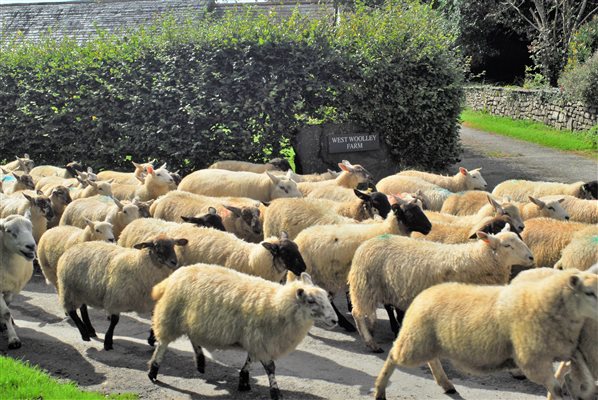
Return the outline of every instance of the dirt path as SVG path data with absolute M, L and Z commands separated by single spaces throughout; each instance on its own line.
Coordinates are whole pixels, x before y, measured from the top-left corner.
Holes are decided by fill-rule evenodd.
M 237 391 L 238 371 L 246 356 L 238 351 L 216 351 L 208 361 L 206 374 L 201 376 L 194 369 L 193 353 L 189 341 L 181 339 L 172 345 L 162 365 L 159 384 L 152 384 L 147 377 L 147 364 L 153 350 L 146 342 L 149 325 L 148 316 L 122 315 L 115 333 L 114 351 L 103 351 L 101 340 L 84 342 L 58 305 L 54 289 L 46 286 L 42 276 L 36 275 L 13 303 L 12 310 L 23 345 L 21 349 L 8 351 L 5 337 L 0 335 L 0 352 L 39 365 L 56 377 L 73 379 L 85 389 L 107 392 L 135 392 L 145 399 L 268 399 L 267 378 L 260 364 L 254 364 L 251 375 L 252 391 L 244 394 Z M 386 356 L 369 353 L 356 333 L 348 334 L 339 329 L 330 331 L 315 326 L 297 350 L 277 362 L 278 384 L 287 399 L 348 399 L 371 398 L 370 390 Z M 461 165 L 470 168 L 481 167 L 491 190 L 498 181 L 511 178 L 525 178 L 570 181 L 596 179 L 598 167 L 594 161 L 491 135 L 485 135 L 469 129 L 462 129 L 465 151 Z M 545 393 L 542 388 L 528 381 L 514 381 L 507 372 L 480 377 L 467 376 L 447 367 L 447 372 L 460 394 L 446 397 L 434 382 L 426 367 L 395 370 L 388 392 L 388 399 L 542 399 Z M 375 337 L 387 352 L 394 340 L 389 329 L 386 315 L 380 312 Z M 109 324 L 102 311 L 90 310 L 91 317 L 101 338 Z M 336 304 L 346 311 L 344 299 L 336 299 Z

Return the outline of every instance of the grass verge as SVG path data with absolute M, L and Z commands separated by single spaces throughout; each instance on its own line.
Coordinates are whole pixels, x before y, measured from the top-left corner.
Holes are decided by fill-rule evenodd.
M 598 159 L 598 132 L 595 128 L 592 132 L 586 131 L 580 132 L 562 131 L 537 122 L 526 120 L 514 120 L 508 117 L 496 116 L 481 112 L 465 109 L 461 115 L 461 119 L 464 126 L 515 138 L 557 149 L 567 151 L 572 151 L 593 157 Z
M 0 356 L 0 399 L 74 399 L 81 400 L 117 399 L 122 400 L 137 399 L 138 395 L 129 393 L 116 395 L 105 395 L 95 392 L 86 392 L 81 390 L 72 382 L 63 383 L 54 379 L 46 372 L 42 370 L 37 366 L 32 366 L 28 363 L 13 359 L 9 357 Z

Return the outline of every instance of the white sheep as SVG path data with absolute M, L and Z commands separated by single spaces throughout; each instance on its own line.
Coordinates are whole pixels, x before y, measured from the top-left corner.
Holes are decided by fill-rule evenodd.
M 34 167 L 30 172 L 30 175 L 39 178 L 50 176 L 54 176 L 63 178 L 67 179 L 77 177 L 77 171 L 83 172 L 84 170 L 83 166 L 79 162 L 73 161 L 66 164 L 64 168 L 50 165 L 42 165 Z
M 39 241 L 38 250 L 38 260 L 47 283 L 57 287 L 57 282 L 56 269 L 60 256 L 69 248 L 80 243 L 92 241 L 101 241 L 114 242 L 115 238 L 113 233 L 112 226 L 109 222 L 101 221 L 93 221 L 85 219 L 87 226 L 83 229 L 69 225 L 55 227 L 46 231 Z
M 591 225 L 586 228 L 578 231 L 573 234 L 570 242 L 562 250 L 560 259 L 556 263 L 554 267 L 558 269 L 573 269 L 586 270 L 598 262 L 598 225 Z
M 5 175 L 2 180 L 3 180 L 3 193 L 8 195 L 27 190 L 33 190 L 35 187 L 35 185 L 31 175 L 24 173 L 11 172 L 10 175 Z
M 464 191 L 452 194 L 445 200 L 439 212 L 460 216 L 472 215 L 477 213 L 480 209 L 488 203 L 488 196 L 492 197 L 497 202 L 499 199 L 492 196 L 489 192 L 478 190 L 471 190 L 469 191 Z M 504 198 L 503 202 L 510 202 L 510 198 Z
M 251 172 L 260 174 L 269 171 L 287 171 L 292 170 L 288 160 L 281 158 L 274 158 L 265 164 L 253 163 L 244 161 L 230 160 L 226 160 L 218 161 L 209 166 L 209 169 L 218 169 L 241 172 Z
M 60 221 L 60 225 L 71 225 L 84 229 L 87 225 L 85 219 L 110 222 L 113 226 L 113 232 L 117 240 L 124 228 L 135 219 L 139 218 L 139 207 L 133 203 L 125 202 L 121 202 L 117 199 L 105 196 L 96 196 L 93 197 L 75 200 L 67 206 Z
M 297 174 L 291 170 L 289 177 L 298 183 L 305 182 L 315 182 L 326 181 L 335 179 L 339 176 L 341 172 L 338 172 L 328 169 L 327 172 L 322 173 L 304 174 Z M 280 176 L 286 174 L 287 172 L 275 170 L 270 171 L 273 175 Z
M 553 195 L 543 197 L 548 200 L 564 199 L 560 204 L 568 214 L 571 221 L 581 222 L 589 224 L 598 224 L 598 200 L 587 200 L 567 195 Z
M 108 196 L 112 196 L 111 185 L 112 181 L 93 181 L 89 180 L 84 181 L 89 185 L 81 189 L 73 188 L 70 193 L 71 197 L 73 200 L 92 197 L 98 195 Z
M 523 220 L 542 217 L 551 218 L 558 220 L 569 220 L 570 218 L 568 212 L 560 205 L 565 200 L 562 198 L 554 199 L 550 199 L 546 197 L 536 198 L 528 195 L 529 203 L 519 203 L 519 210 Z
M 258 174 L 250 172 L 237 172 L 215 169 L 205 169 L 196 171 L 184 177 L 179 185 L 178 190 L 186 191 L 202 195 L 215 196 L 228 196 L 247 197 L 261 201 L 268 202 L 276 198 L 289 197 L 302 197 L 301 192 L 298 191 L 296 182 L 286 177 L 277 177 L 271 174 L 267 171 L 262 174 Z
M 374 214 L 372 202 L 367 194 L 356 191 L 361 198 L 356 197 L 354 201 L 339 203 L 328 200 L 303 198 L 297 199 L 278 199 L 272 202 L 264 211 L 263 216 L 264 220 L 263 227 L 265 237 L 275 235 L 282 231 L 286 231 L 292 240 L 304 229 L 314 225 L 321 225 L 351 223 L 373 218 Z
M 21 347 L 21 342 L 16 333 L 9 307 L 14 295 L 19 293 L 33 275 L 33 260 L 35 256 L 36 247 L 32 232 L 32 225 L 28 218 L 18 215 L 12 215 L 0 220 L 0 324 L 6 326 L 8 337 L 8 349 L 16 349 Z
M 152 205 L 150 209 L 152 216 L 169 221 L 180 222 L 183 216 L 187 217 L 208 212 L 210 207 L 214 207 L 216 211 L 222 218 L 222 222 L 226 230 L 249 242 L 259 242 L 263 240 L 262 223 L 260 219 L 259 201 L 248 198 L 226 198 L 197 195 L 193 193 L 175 190 L 157 199 Z
M 530 196 L 539 197 L 551 195 L 569 195 L 583 199 L 598 199 L 598 181 L 593 181 L 585 183 L 581 181 L 569 184 L 552 182 L 521 180 L 507 180 L 497 185 L 491 193 L 496 196 L 510 196 L 514 200 L 523 202 Z
M 16 156 L 14 161 L 8 163 L 0 167 L 8 172 L 17 171 L 23 171 L 24 173 L 28 173 L 32 170 L 34 166 L 34 162 L 30 159 L 28 154 L 26 152 L 23 157 Z
M 435 284 L 452 281 L 481 284 L 504 284 L 508 282 L 512 265 L 531 266 L 533 259 L 532 254 L 528 248 L 515 233 L 510 232 L 508 225 L 505 230 L 495 235 L 477 231 L 478 241 L 464 244 L 445 244 L 419 240 L 401 236 L 385 235 L 364 242 L 356 251 L 349 275 L 349 285 L 354 317 L 360 334 L 368 346 L 375 352 L 382 352 L 370 333 L 366 321 L 371 325 L 375 318 L 376 306 L 380 303 L 393 305 L 396 309 L 405 310 L 420 292 Z
M 300 192 L 305 196 L 309 195 L 312 191 L 328 187 L 335 191 L 335 188 L 340 187 L 352 189 L 356 189 L 360 183 L 369 183 L 372 179 L 371 174 L 362 166 L 358 164 L 352 165 L 348 160 L 344 160 L 338 165 L 342 172 L 338 177 L 333 180 L 329 180 L 316 182 L 302 182 L 296 185 Z
M 96 241 L 80 243 L 68 249 L 59 259 L 57 269 L 58 295 L 60 304 L 75 323 L 84 341 L 89 341 L 96 333 L 90 321 L 82 311 L 83 322 L 76 313 L 77 308 L 90 306 L 103 309 L 110 317 L 110 325 L 104 339 L 104 350 L 113 350 L 113 333 L 121 313 L 134 311 L 140 313 L 150 312 L 154 305 L 151 294 L 152 287 L 167 277 L 179 266 L 174 247 L 187 245 L 187 238 L 173 239 L 160 234 L 152 240 L 136 244 L 133 249 L 120 247 L 116 244 Z
M 220 265 L 277 282 L 281 281 L 288 271 L 298 275 L 305 270 L 306 266 L 296 244 L 288 238 L 287 234 L 282 232 L 279 237 L 269 237 L 260 243 L 248 243 L 230 233 L 211 229 L 202 228 L 189 224 L 183 224 L 151 219 L 138 219 L 124 229 L 118 242 L 121 246 L 130 247 L 160 233 L 175 237 L 187 237 L 189 241 L 188 245 L 176 252 L 181 265 L 189 265 L 201 262 Z
M 147 174 L 147 168 L 153 168 L 153 162 L 142 163 L 138 164 L 139 163 L 131 162 L 135 168 L 134 172 L 124 172 L 109 170 L 102 171 L 97 174 L 99 180 L 106 180 L 113 179 L 113 183 L 132 185 L 138 185 L 143 182 Z M 159 167 L 166 169 L 166 163 Z
M 130 200 L 137 199 L 141 201 L 146 201 L 155 199 L 169 192 L 174 182 L 169 171 L 164 166 L 155 170 L 150 166 L 145 169 L 147 174 L 142 185 L 136 184 L 124 184 L 112 183 L 112 193 L 114 197 L 120 200 Z
M 0 196 L 0 217 L 4 218 L 14 214 L 23 215 L 30 211 L 30 218 L 33 228 L 33 234 L 36 244 L 47 229 L 47 223 L 54 217 L 51 201 L 47 196 L 37 194 L 32 191 L 26 192 L 20 192 L 12 196 Z
M 180 269 L 153 289 L 152 296 L 157 302 L 153 318 L 152 325 L 159 343 L 150 361 L 148 376 L 155 383 L 165 353 L 169 344 L 184 334 L 190 339 L 196 357 L 196 369 L 203 374 L 205 370 L 205 358 L 202 349 L 224 349 L 239 346 L 248 352 L 247 360 L 241 370 L 238 388 L 241 392 L 250 390 L 249 371 L 251 362 L 260 360 L 268 375 L 271 399 L 278 399 L 282 397 L 276 381 L 274 360 L 292 351 L 304 338 L 316 319 L 330 326 L 336 326 L 336 317 L 325 291 L 313 285 L 308 274 L 302 274 L 300 279 L 284 286 L 226 268 L 213 265 L 198 264 Z
M 526 226 L 521 235 L 523 240 L 531 250 L 534 256 L 536 267 L 544 267 L 553 268 L 559 259 L 562 251 L 571 241 L 575 233 L 591 226 L 583 223 L 568 221 L 561 221 L 550 218 L 534 218 L 526 221 Z
M 374 394 L 377 399 L 385 399 L 385 390 L 395 366 L 416 367 L 427 362 L 437 383 L 448 393 L 456 393 L 455 389 L 443 370 L 440 359 L 450 360 L 452 364 L 469 372 L 485 373 L 507 368 L 519 367 L 528 379 L 536 383 L 545 386 L 555 399 L 562 399 L 562 388 L 553 375 L 553 360 L 569 360 L 576 351 L 576 345 L 586 318 L 598 320 L 596 295 L 598 288 L 598 276 L 585 272 L 574 271 L 567 273 L 563 272 L 543 279 L 502 286 L 479 286 L 456 283 L 446 283 L 429 288 L 416 297 L 406 313 L 402 329 L 376 381 Z
M 457 192 L 471 190 L 483 190 L 486 188 L 487 184 L 480 172 L 481 168 L 474 169 L 468 171 L 466 168 L 460 167 L 458 173 L 453 176 L 447 176 L 414 170 L 401 171 L 397 175 L 416 177 L 444 188 L 452 192 Z
M 48 221 L 47 225 L 48 229 L 53 227 L 58 226 L 63 213 L 67 205 L 71 203 L 70 191 L 66 187 L 62 186 L 56 186 L 48 193 L 44 193 L 44 195 L 48 196 L 51 202 L 53 213 L 53 217 Z
M 418 191 L 425 201 L 424 207 L 429 210 L 440 211 L 444 202 L 450 196 L 454 193 L 437 185 L 416 177 L 400 175 L 396 174 L 384 178 L 376 184 L 376 190 L 389 195 L 396 195 L 399 193 L 417 193 Z
M 384 234 L 402 235 L 407 236 L 412 232 L 420 232 L 425 235 L 431 230 L 431 224 L 415 202 L 405 202 L 399 199 L 397 203 L 393 204 L 392 210 L 382 223 L 362 224 L 317 225 L 305 229 L 298 234 L 295 241 L 306 264 L 307 271 L 318 285 L 328 291 L 333 299 L 337 293 L 346 293 L 347 285 L 347 279 L 354 253 L 363 242 L 371 238 Z M 354 327 L 348 322 L 331 301 L 336 313 L 341 327 L 348 331 L 355 331 Z M 293 276 L 289 273 L 287 277 L 287 281 L 293 280 Z

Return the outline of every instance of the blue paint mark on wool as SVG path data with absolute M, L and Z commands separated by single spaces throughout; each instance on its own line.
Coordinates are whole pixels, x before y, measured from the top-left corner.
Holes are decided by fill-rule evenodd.
M 2 179 L 3 182 L 9 182 L 16 181 L 16 177 L 15 179 L 12 175 L 5 175 Z

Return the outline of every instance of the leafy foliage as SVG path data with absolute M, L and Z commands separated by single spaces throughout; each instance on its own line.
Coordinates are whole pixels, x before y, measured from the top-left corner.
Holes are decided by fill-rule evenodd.
M 379 133 L 391 147 L 395 160 L 405 165 L 417 165 L 437 169 L 454 162 L 459 152 L 457 122 L 462 95 L 461 77 L 455 56 L 451 51 L 452 38 L 444 33 L 440 17 L 427 6 L 410 1 L 388 4 L 374 11 L 358 4 L 354 13 L 346 14 L 339 26 L 303 17 L 297 12 L 286 20 L 272 14 L 256 15 L 251 10 L 232 12 L 219 19 L 189 17 L 185 22 L 166 17 L 154 25 L 119 35 L 101 34 L 98 38 L 81 45 L 68 38 L 57 41 L 48 38 L 38 43 L 9 42 L 0 51 L 0 159 L 27 152 L 39 163 L 63 164 L 76 158 L 97 168 L 131 169 L 129 160 L 160 159 L 185 172 L 204 167 L 218 159 L 226 158 L 259 161 L 283 154 L 285 145 L 299 128 L 310 121 L 355 121 Z
M 570 44 L 569 43 L 567 69 L 573 68 L 589 59 L 595 51 L 598 51 L 598 15 L 594 15 L 592 19 L 580 27 L 578 31 L 574 34 Z
M 586 62 L 564 72 L 559 82 L 565 94 L 573 98 L 581 101 L 598 111 L 598 49 Z

